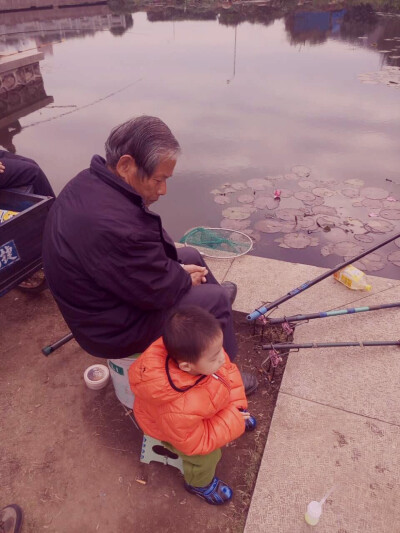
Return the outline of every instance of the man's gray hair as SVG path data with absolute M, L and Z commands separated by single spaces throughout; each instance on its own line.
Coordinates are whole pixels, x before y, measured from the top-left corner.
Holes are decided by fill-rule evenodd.
M 115 169 L 120 157 L 124 155 L 131 155 L 134 159 L 139 171 L 139 178 L 150 177 L 163 159 L 174 158 L 180 153 L 180 145 L 168 127 L 163 121 L 156 117 L 148 116 L 141 116 L 129 120 L 126 122 L 113 128 L 105 144 L 106 161 L 108 166 Z

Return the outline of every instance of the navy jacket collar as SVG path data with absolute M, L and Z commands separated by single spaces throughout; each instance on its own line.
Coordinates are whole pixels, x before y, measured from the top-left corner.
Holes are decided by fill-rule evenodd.
M 93 173 L 103 181 L 129 198 L 137 205 L 146 209 L 142 197 L 127 183 L 121 178 L 109 170 L 107 167 L 105 159 L 99 155 L 93 155 L 90 165 L 90 171 Z

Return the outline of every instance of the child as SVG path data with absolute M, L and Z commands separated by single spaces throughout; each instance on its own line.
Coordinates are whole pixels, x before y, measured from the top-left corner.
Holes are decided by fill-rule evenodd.
M 152 344 L 129 369 L 129 377 L 131 388 L 135 395 L 134 414 L 144 433 L 162 441 L 164 445 L 182 457 L 186 490 L 215 505 L 223 504 L 232 498 L 232 489 L 215 475 L 215 469 L 221 457 L 221 447 L 239 437 L 246 430 L 253 430 L 256 426 L 256 420 L 246 411 L 247 402 L 241 377 L 238 368 L 229 359 L 222 346 L 223 336 L 218 320 L 207 311 L 199 307 L 189 306 L 175 310 L 166 321 L 163 336 Z

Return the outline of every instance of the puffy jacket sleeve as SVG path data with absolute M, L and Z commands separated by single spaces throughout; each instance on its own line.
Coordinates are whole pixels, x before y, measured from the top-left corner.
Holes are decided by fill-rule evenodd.
M 152 239 L 146 235 L 140 236 L 129 235 L 122 239 L 107 239 L 96 248 L 86 263 L 91 275 L 100 286 L 115 295 L 122 300 L 146 310 L 170 308 L 192 287 L 191 277 L 181 266 L 178 262 L 168 257 L 160 240 Z
M 242 415 L 234 405 L 230 404 L 229 406 L 221 410 L 211 418 L 205 419 L 200 416 L 195 414 L 169 413 L 160 417 L 160 422 L 162 429 L 166 436 L 166 440 L 183 453 L 187 455 L 206 455 L 234 440 L 243 434 L 245 429 L 245 424 Z

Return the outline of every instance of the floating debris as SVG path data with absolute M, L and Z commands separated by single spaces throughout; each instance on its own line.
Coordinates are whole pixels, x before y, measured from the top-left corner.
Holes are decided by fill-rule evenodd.
M 395 66 L 391 66 L 385 65 L 381 71 L 375 72 L 371 72 L 359 75 L 358 78 L 362 83 L 371 84 L 377 84 L 379 83 L 396 88 L 400 88 L 400 67 Z M 392 60 L 395 56 L 391 56 Z
M 219 195 L 223 194 L 223 191 L 222 191 L 218 189 L 213 189 L 212 191 L 211 189 L 211 194 L 215 195 Z

